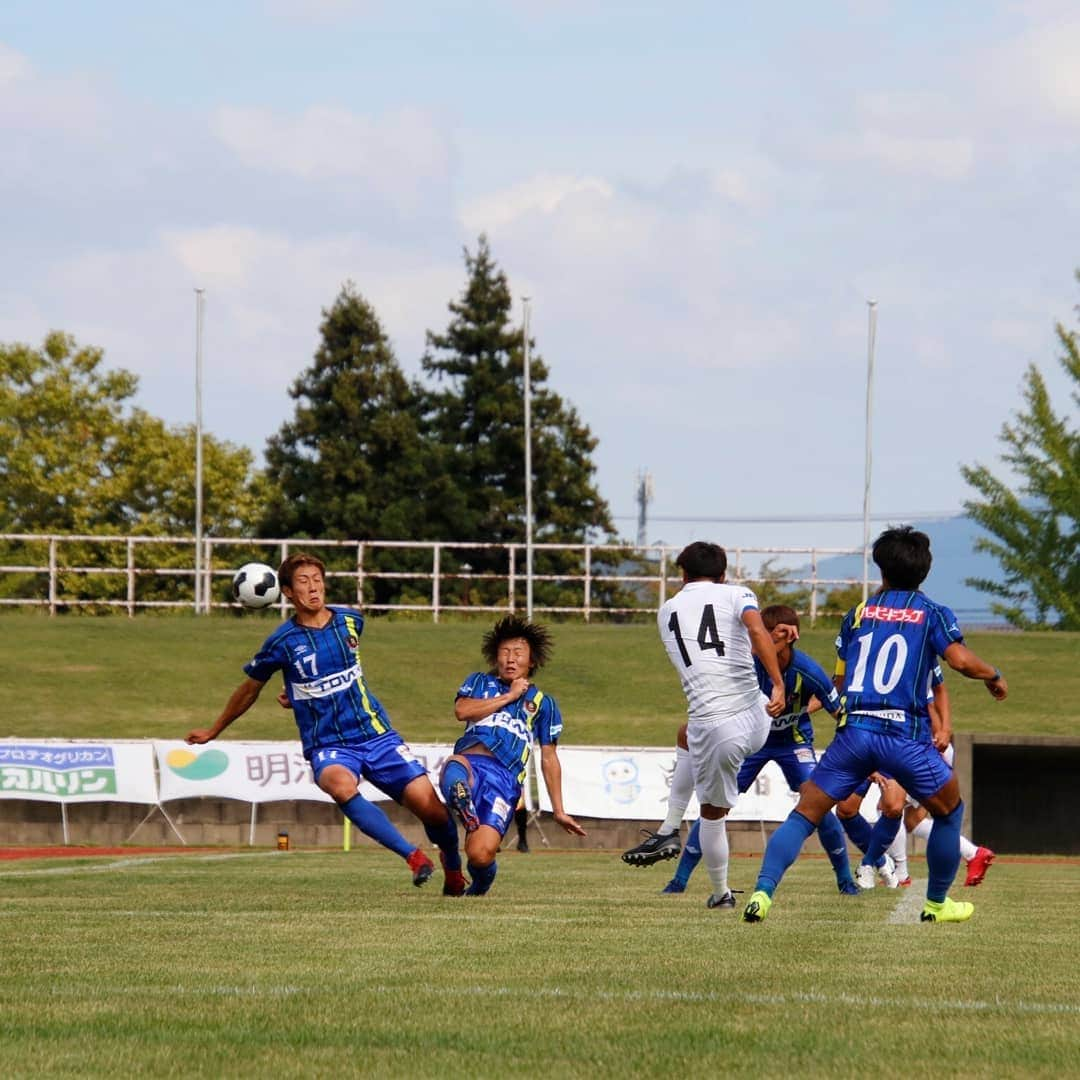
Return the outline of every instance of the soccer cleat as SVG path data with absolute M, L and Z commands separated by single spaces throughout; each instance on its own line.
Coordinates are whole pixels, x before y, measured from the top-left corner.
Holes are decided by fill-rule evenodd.
M 479 827 L 480 822 L 468 787 L 464 781 L 460 780 L 452 785 L 450 793 L 449 805 L 451 809 L 457 816 L 468 834 L 474 831 Z
M 946 897 L 942 902 L 935 902 L 927 900 L 919 920 L 925 922 L 963 922 L 971 918 L 974 910 L 973 904 L 966 902 L 958 902 Z
M 879 879 L 885 887 L 892 889 L 899 887 L 899 879 L 895 871 L 895 862 L 889 854 L 884 854 L 884 861 L 881 866 L 877 867 L 876 873 Z
M 772 904 L 772 898 L 766 893 L 760 890 L 753 893 L 742 915 L 742 921 L 750 923 L 760 922 L 765 919 Z
M 711 894 L 707 900 L 706 905 L 707 909 L 734 909 L 736 905 L 735 897 L 733 891 L 729 890 L 722 895 Z
M 681 881 L 674 877 L 662 890 L 662 894 L 681 894 L 685 892 L 686 888 L 686 883 Z
M 407 858 L 406 861 L 413 874 L 413 884 L 418 887 L 424 885 L 431 877 L 434 871 L 434 865 L 420 848 L 416 848 Z
M 898 887 L 903 888 L 907 888 L 912 886 L 912 880 L 910 876 L 907 876 L 902 879 L 898 879 Z
M 529 853 L 530 851 L 529 845 L 525 837 L 521 837 L 517 843 L 517 851 L 521 853 Z
M 841 895 L 859 895 L 861 890 L 855 882 L 850 878 L 838 883 L 838 888 Z
M 659 861 L 673 858 L 679 855 L 681 850 L 681 843 L 678 832 L 666 835 L 661 835 L 642 828 L 641 832 L 646 835 L 647 839 L 635 847 L 624 852 L 621 857 L 623 861 L 632 866 L 649 866 Z
M 967 873 L 964 885 L 970 887 L 978 886 L 985 876 L 986 871 L 995 858 L 995 854 L 991 849 L 980 846 L 973 857 L 967 863 Z
M 446 857 L 444 852 L 440 852 L 440 860 L 444 874 L 444 883 L 442 892 L 444 896 L 459 897 L 464 895 L 468 882 L 461 869 L 451 870 L 446 867 Z
M 876 885 L 875 872 L 874 867 L 862 862 L 856 869 L 855 878 L 858 889 L 867 890 L 873 889 Z

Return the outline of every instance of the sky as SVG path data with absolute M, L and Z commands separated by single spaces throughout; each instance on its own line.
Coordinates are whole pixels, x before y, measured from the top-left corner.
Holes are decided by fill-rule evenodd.
M 190 0 L 185 4 L 5 0 L 0 15 L 0 342 L 38 343 L 54 328 L 105 350 L 105 365 L 139 375 L 137 405 L 175 425 L 195 421 L 195 289 L 205 289 L 203 427 L 256 453 L 295 411 L 287 388 L 313 359 L 321 314 L 348 280 L 374 305 L 407 375 L 419 375 L 426 331 L 443 332 L 465 281 L 463 254 L 485 233 L 514 294 L 516 319 L 529 296 L 533 336 L 554 390 L 575 407 L 596 438 L 597 483 L 624 537 L 637 536 L 637 478 L 647 471 L 653 487 L 646 540 L 680 544 L 703 537 L 731 546 L 861 546 L 871 300 L 875 302 L 871 507 L 876 524 L 956 513 L 971 494 L 958 469 L 965 462 L 1000 466 L 1000 428 L 1020 406 L 1023 372 L 1034 361 L 1068 411 L 1054 324 L 1076 329 L 1080 223 L 1080 10 L 1066 2 L 781 2 L 757 5 L 529 0 L 404 5 L 376 0 Z

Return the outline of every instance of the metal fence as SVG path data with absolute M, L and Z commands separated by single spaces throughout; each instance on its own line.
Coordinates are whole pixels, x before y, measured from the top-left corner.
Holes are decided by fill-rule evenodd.
M 204 537 L 199 561 L 194 537 L 0 534 L 0 606 L 47 607 L 51 615 L 72 608 L 118 609 L 131 616 L 144 609 L 185 609 L 200 614 L 235 606 L 229 596 L 229 583 L 242 562 L 262 561 L 275 566 L 292 551 L 313 551 L 326 561 L 329 601 L 354 603 L 368 611 L 426 613 L 437 623 L 442 614 L 522 610 L 527 592 L 524 543 L 373 541 Z M 605 544 L 562 544 L 534 543 L 534 560 L 557 553 L 560 565 L 557 573 L 534 572 L 531 577 L 541 599 L 533 604 L 533 612 L 579 616 L 588 621 L 597 618 L 651 615 L 682 583 L 675 562 L 679 547 Z M 861 548 L 737 547 L 728 549 L 728 580 L 760 586 L 764 582 L 809 593 L 803 612 L 815 621 L 830 590 L 861 585 L 861 579 L 819 577 L 820 558 L 861 553 Z M 410 598 L 400 602 L 379 602 L 374 596 L 378 581 L 405 584 Z M 543 603 L 542 587 L 546 582 L 577 602 Z M 797 561 L 799 569 L 761 571 L 777 559 Z M 395 554 L 424 568 L 385 569 Z M 469 557 L 498 567 L 475 571 Z M 609 603 L 613 590 L 622 601 Z

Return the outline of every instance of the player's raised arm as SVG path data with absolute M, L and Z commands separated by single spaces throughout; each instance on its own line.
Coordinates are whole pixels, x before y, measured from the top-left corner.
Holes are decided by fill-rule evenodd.
M 772 717 L 779 717 L 784 711 L 786 698 L 783 677 L 776 655 L 776 646 L 771 636 L 765 627 L 759 611 L 753 607 L 744 609 L 740 617 L 749 634 L 752 652 L 761 662 L 772 683 L 771 699 L 766 711 Z
M 524 676 L 514 678 L 507 693 L 487 698 L 476 698 L 459 694 L 455 701 L 454 710 L 456 719 L 461 722 L 473 722 L 490 716 L 516 701 L 529 690 L 530 680 Z
M 188 734 L 185 741 L 190 744 L 203 744 L 217 738 L 225 728 L 249 709 L 256 701 L 265 683 L 248 677 L 233 692 L 214 725 L 207 729 L 195 729 Z
M 587 836 L 586 830 L 579 825 L 574 818 L 565 812 L 562 801 L 562 774 L 556 746 L 552 744 L 542 744 L 541 749 L 541 769 L 549 796 L 551 800 L 554 820 L 567 832 L 574 835 Z

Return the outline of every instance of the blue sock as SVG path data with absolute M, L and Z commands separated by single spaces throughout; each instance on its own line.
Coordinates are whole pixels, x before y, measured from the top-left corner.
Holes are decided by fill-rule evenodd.
M 768 841 L 756 885 L 755 890 L 764 892 L 771 897 L 786 871 L 798 856 L 805 841 L 817 827 L 800 813 L 793 810 Z
M 926 848 L 926 858 L 928 873 L 927 900 L 940 902 L 946 899 L 948 889 L 955 877 L 960 861 L 959 842 L 963 812 L 962 800 L 951 813 L 944 817 L 935 817 Z
M 865 853 L 869 844 L 872 830 L 870 822 L 860 813 L 856 813 L 853 817 L 839 818 L 842 828 L 850 840 L 860 851 Z
M 497 862 L 493 861 L 489 866 L 479 868 L 469 861 L 467 867 L 471 883 L 466 891 L 466 895 L 484 895 L 489 891 L 497 873 Z
M 461 870 L 461 859 L 457 826 L 449 816 L 442 825 L 434 825 L 424 824 L 424 828 L 428 838 L 441 850 L 444 868 L 450 870 Z
M 819 838 L 832 866 L 838 884 L 852 881 L 845 834 L 836 815 L 831 812 L 825 814 L 818 828 Z
M 459 781 L 464 782 L 467 788 L 470 788 L 469 777 L 469 772 L 465 765 L 458 761 L 451 760 L 444 765 L 439 782 L 440 789 L 445 799 L 449 804 L 451 788 Z
M 695 821 L 690 830 L 676 869 L 673 880 L 677 881 L 685 887 L 701 858 L 700 836 L 700 819 Z
M 344 815 L 363 833 L 389 849 L 406 858 L 416 849 L 416 845 L 405 839 L 381 809 L 358 793 L 346 802 L 339 805 Z
M 878 867 L 884 864 L 885 852 L 897 835 L 901 824 L 901 817 L 891 818 L 882 814 L 875 823 L 871 831 L 871 837 L 864 854 L 863 862 Z

